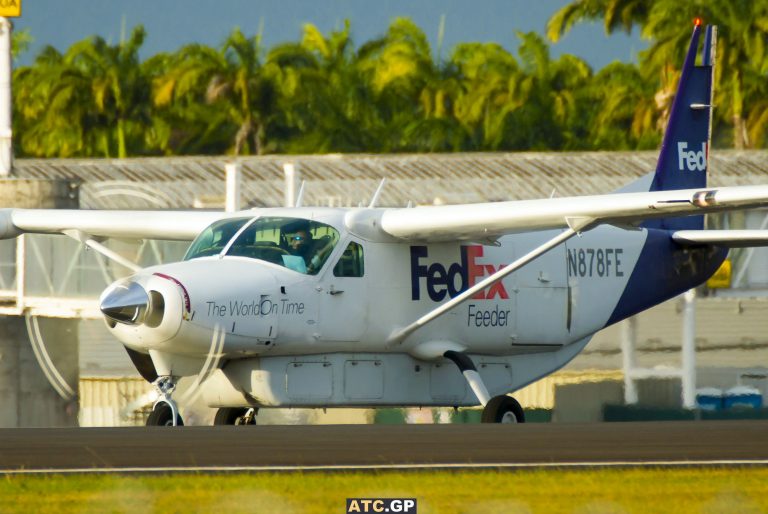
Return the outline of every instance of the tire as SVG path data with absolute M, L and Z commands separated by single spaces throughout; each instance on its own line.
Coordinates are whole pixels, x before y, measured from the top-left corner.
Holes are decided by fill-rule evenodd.
M 146 424 L 148 426 L 173 426 L 173 413 L 170 405 L 166 402 L 162 402 L 157 404 L 148 417 Z M 179 414 L 177 413 L 176 426 L 183 426 L 183 420 Z
M 525 418 L 524 411 L 518 402 L 513 398 L 502 394 L 491 399 L 486 406 L 483 411 L 481 419 L 481 423 L 525 423 Z
M 246 415 L 249 409 L 245 408 L 220 408 L 216 413 L 214 420 L 214 426 L 227 425 L 236 425 L 242 423 L 238 423 L 238 419 Z

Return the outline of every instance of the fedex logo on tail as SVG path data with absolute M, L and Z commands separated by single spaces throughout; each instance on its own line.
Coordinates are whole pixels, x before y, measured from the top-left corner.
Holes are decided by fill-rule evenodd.
M 706 142 L 701 142 L 701 151 L 688 150 L 688 142 L 678 142 L 678 166 L 680 171 L 705 171 L 707 167 L 707 156 L 708 150 Z
M 478 245 L 460 246 L 460 262 L 451 263 L 447 268 L 440 263 L 436 262 L 430 264 L 422 263 L 428 256 L 428 248 L 424 246 L 410 246 L 411 267 L 412 301 L 421 299 L 422 278 L 429 298 L 436 302 L 442 301 L 447 296 L 453 298 L 488 276 L 502 268 L 503 264 L 495 265 L 478 262 L 483 256 L 483 247 Z M 486 290 L 478 292 L 472 299 L 481 300 L 498 298 L 508 300 L 509 296 L 502 282 L 500 280 Z

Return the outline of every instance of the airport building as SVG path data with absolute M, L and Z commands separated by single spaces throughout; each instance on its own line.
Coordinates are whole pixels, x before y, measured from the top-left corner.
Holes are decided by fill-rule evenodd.
M 4 179 L 0 194 L 5 207 L 109 209 L 223 209 L 225 202 L 225 166 L 234 162 L 240 171 L 241 207 L 283 206 L 300 181 L 305 181 L 304 205 L 335 206 L 366 205 L 384 177 L 386 181 L 378 205 L 387 206 L 450 204 L 608 193 L 653 170 L 658 152 L 631 152 L 396 155 L 360 155 L 148 158 L 117 160 L 16 160 L 11 178 Z M 27 235 L 0 244 L 0 426 L 140 425 L 153 399 L 152 388 L 139 377 L 122 346 L 110 337 L 98 310 L 97 297 L 108 284 L 131 271 L 84 247 L 75 237 Z M 624 403 L 630 386 L 634 402 L 680 407 L 681 333 L 686 310 L 683 299 L 674 299 L 636 317 L 631 324 L 624 322 L 598 333 L 584 351 L 563 370 L 515 394 L 524 406 L 555 410 L 555 420 L 599 420 L 602 404 Z M 697 293 L 695 331 L 697 386 L 725 390 L 740 384 L 768 393 L 768 248 L 732 250 L 727 270 Z M 765 184 L 768 180 L 768 151 L 716 151 L 710 158 L 710 186 Z M 188 244 L 165 241 L 113 241 L 104 244 L 140 266 L 180 259 Z M 715 228 L 767 228 L 768 211 L 722 215 L 708 221 Z M 288 413 L 298 421 L 338 420 L 310 413 Z M 211 414 L 200 408 L 187 421 L 205 423 Z M 635 369 L 631 385 L 625 379 L 626 369 Z M 370 419 L 370 415 L 358 413 L 358 420 Z M 633 349 L 628 358 L 627 338 Z

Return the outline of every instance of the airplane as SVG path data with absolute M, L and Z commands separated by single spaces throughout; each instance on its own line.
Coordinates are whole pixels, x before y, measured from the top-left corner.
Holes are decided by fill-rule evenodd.
M 396 208 L 376 208 L 376 196 L 367 208 L 259 208 L 231 213 L 191 211 L 0 210 L 0 239 L 27 233 L 65 234 L 133 269 L 133 274 L 110 285 L 100 296 L 100 307 L 109 330 L 125 347 L 137 370 L 159 393 L 146 425 L 179 426 L 184 422 L 173 394 L 181 377 L 192 377 L 208 406 L 217 408 L 214 425 L 255 425 L 259 408 L 400 407 L 438 407 L 483 406 L 483 423 L 524 423 L 524 411 L 510 393 L 561 368 L 578 355 L 596 332 L 701 284 L 719 268 L 730 247 L 768 244 L 766 231 L 704 229 L 704 214 L 768 206 L 768 186 L 707 188 L 716 28 L 696 21 L 655 171 L 610 194 L 473 204 Z M 182 261 L 140 269 L 99 242 L 110 237 L 193 241 Z

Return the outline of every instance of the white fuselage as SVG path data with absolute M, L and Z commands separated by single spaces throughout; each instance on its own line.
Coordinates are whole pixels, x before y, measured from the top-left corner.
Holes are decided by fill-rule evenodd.
M 533 232 L 504 236 L 494 245 L 469 242 L 433 243 L 407 243 L 370 240 L 345 231 L 342 210 L 314 210 L 312 216 L 338 228 L 343 235 L 318 275 L 306 275 L 272 263 L 245 257 L 212 256 L 151 268 L 132 278 L 149 290 L 159 290 L 165 298 L 165 314 L 159 326 L 112 324 L 110 329 L 126 346 L 151 355 L 158 373 L 180 376 L 198 374 L 213 351 L 223 365 L 204 382 L 204 394 L 212 406 L 453 405 L 473 405 L 479 403 L 456 367 L 441 356 L 445 349 L 460 349 L 471 355 L 492 394 L 506 394 L 563 366 L 585 346 L 592 334 L 607 325 L 625 289 L 646 241 L 647 230 L 625 230 L 605 225 L 564 243 L 410 335 L 404 342 L 393 342 L 393 333 L 560 232 Z M 335 276 L 334 269 L 351 240 L 362 245 L 365 265 L 362 276 Z M 213 335 L 224 333 L 223 346 Z

